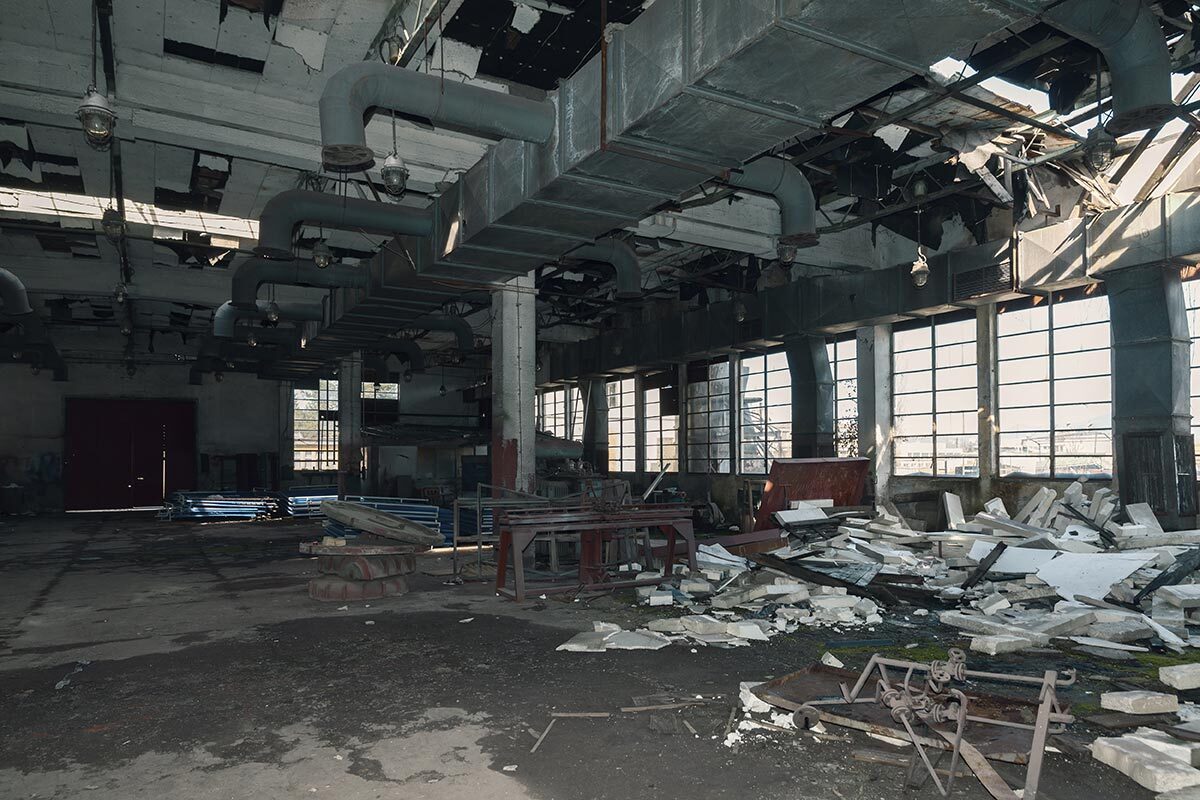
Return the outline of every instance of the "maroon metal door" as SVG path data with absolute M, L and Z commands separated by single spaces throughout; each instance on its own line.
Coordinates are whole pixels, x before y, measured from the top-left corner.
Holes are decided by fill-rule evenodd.
M 149 506 L 161 503 L 165 495 L 176 490 L 194 488 L 196 479 L 195 406 L 191 401 L 170 400 L 69 398 L 66 403 L 65 468 L 65 504 L 68 511 Z

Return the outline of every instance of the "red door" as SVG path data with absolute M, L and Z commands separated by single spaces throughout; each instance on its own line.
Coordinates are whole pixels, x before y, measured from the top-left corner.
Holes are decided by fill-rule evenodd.
M 194 402 L 177 400 L 67 398 L 64 472 L 66 510 L 85 510 L 140 507 L 157 505 L 172 491 L 194 488 L 196 480 L 195 407 Z

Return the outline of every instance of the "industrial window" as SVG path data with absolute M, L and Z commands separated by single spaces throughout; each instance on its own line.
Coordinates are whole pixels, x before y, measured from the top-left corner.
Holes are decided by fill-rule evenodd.
M 537 416 L 537 429 L 543 431 L 560 438 L 568 438 L 567 395 L 567 389 L 544 390 L 538 395 Z
M 689 472 L 706 474 L 711 473 L 729 473 L 731 469 L 730 361 L 721 360 L 714 362 L 691 362 L 687 368 L 687 467 Z
M 773 459 L 790 457 L 792 452 L 791 376 L 785 352 L 743 357 L 739 366 L 740 409 L 739 436 L 740 448 L 739 469 L 741 473 L 766 474 Z
M 363 424 L 365 428 L 394 424 L 399 421 L 399 383 L 369 382 L 362 385 L 363 410 Z
M 1020 474 L 1046 476 L 1110 475 L 1112 471 L 1112 442 L 1110 336 L 1107 299 L 1096 285 L 1084 293 L 1073 292 L 1056 295 L 1050 303 L 1044 298 L 1032 298 L 999 306 L 997 320 L 999 467 L 1000 475 Z
M 577 441 L 583 441 L 584 411 L 582 395 L 580 388 L 573 386 L 570 390 L 571 401 L 570 406 L 570 424 L 568 430 L 568 438 Z
M 314 389 L 295 389 L 293 393 L 293 466 L 296 471 L 336 471 L 338 467 L 338 384 L 336 380 L 320 380 Z
M 978 449 L 976 342 L 976 321 L 973 313 L 969 316 L 952 314 L 895 326 L 893 330 L 893 381 L 894 471 L 897 475 L 975 476 L 979 474 Z
M 635 379 L 610 380 L 606 385 L 608 408 L 608 468 L 610 472 L 636 472 L 636 434 Z
M 1187 312 L 1188 326 L 1191 338 L 1190 357 L 1190 400 L 1192 425 L 1191 429 L 1193 437 L 1200 436 L 1200 275 L 1195 268 L 1186 268 L 1183 274 L 1184 279 L 1183 288 Z M 1200 471 L 1200 448 L 1197 448 L 1197 466 Z
M 835 389 L 835 425 L 834 436 L 835 452 L 838 457 L 855 457 L 859 456 L 857 370 L 857 338 L 854 333 L 848 336 L 827 342 L 827 352 L 832 371 Z
M 679 399 L 677 387 L 672 386 L 671 373 L 661 373 L 644 377 L 642 395 L 644 427 L 644 441 L 643 460 L 645 471 L 656 473 L 665 468 L 671 472 L 679 471 L 679 457 Z

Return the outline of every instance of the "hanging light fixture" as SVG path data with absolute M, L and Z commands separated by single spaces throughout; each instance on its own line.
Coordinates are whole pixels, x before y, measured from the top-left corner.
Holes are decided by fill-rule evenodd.
M 118 283 L 114 291 L 114 299 L 117 304 L 122 304 L 127 300 L 128 296 L 127 286 L 123 283 Z
M 103 231 L 109 242 L 115 245 L 119 244 L 125 234 L 125 222 L 120 212 L 116 208 L 110 207 L 103 212 L 101 223 Z
M 406 369 L 403 374 L 403 379 L 405 383 L 411 383 L 413 379 L 413 373 L 410 369 Z
M 404 161 L 399 155 L 397 146 L 395 113 L 393 110 L 391 119 L 392 131 L 392 150 L 385 160 L 380 173 L 386 192 L 392 196 L 399 197 L 405 193 L 409 174 Z
M 444 398 L 447 394 L 447 389 L 445 385 L 445 378 L 444 363 L 441 372 L 441 378 L 442 376 L 441 384 L 439 387 L 439 395 Z
M 246 342 L 249 347 L 253 348 L 258 346 L 258 342 L 257 338 L 256 333 L 250 332 L 247 337 Z
M 312 260 L 319 269 L 324 269 L 330 266 L 334 260 L 334 254 L 327 244 L 323 241 L 318 241 L 312 248 Z
M 928 263 L 925 256 L 921 242 L 921 210 L 919 206 L 916 212 L 917 254 L 916 258 L 912 263 L 910 272 L 910 276 L 914 286 L 919 289 L 924 287 L 927 283 L 929 278 L 930 270 Z
M 223 381 L 223 372 L 219 371 L 215 371 L 213 375 L 215 382 L 219 383 Z
M 281 318 L 280 308 L 276 302 L 271 301 L 268 305 L 265 315 L 266 321 L 273 323 L 278 323 Z
M 1115 159 L 1117 143 L 1114 137 L 1106 131 L 1101 124 L 1097 123 L 1089 132 L 1084 143 L 1084 156 L 1085 162 L 1094 172 L 1101 173 L 1109 168 Z
M 88 144 L 96 150 L 107 150 L 111 143 L 117 119 L 107 98 L 97 90 L 96 85 L 89 85 L 77 110 L 76 117 L 80 121 Z
M 747 309 L 745 304 L 740 297 L 734 299 L 732 310 L 734 319 L 738 323 L 744 323 L 747 317 Z
M 1115 157 L 1117 145 L 1116 139 L 1105 129 L 1101 111 L 1102 107 L 1101 88 L 1101 65 L 1100 54 L 1097 53 L 1095 80 L 1096 90 L 1097 119 L 1095 125 L 1089 132 L 1083 146 L 1084 160 L 1088 167 L 1097 173 L 1102 173 L 1110 167 Z

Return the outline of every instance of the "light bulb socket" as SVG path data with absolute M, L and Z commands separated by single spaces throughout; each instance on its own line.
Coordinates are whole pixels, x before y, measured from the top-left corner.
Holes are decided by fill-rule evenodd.
M 120 212 L 115 208 L 110 207 L 103 212 L 101 223 L 102 229 L 106 238 L 114 245 L 119 244 L 125 234 L 125 221 Z
M 385 189 L 389 195 L 399 197 L 405 193 L 409 176 L 409 172 L 403 160 L 397 153 L 393 152 L 386 159 L 380 171 L 380 175 Z
M 88 145 L 98 150 L 107 150 L 111 143 L 117 119 L 106 96 L 100 93 L 95 86 L 89 86 L 77 110 L 76 116 L 82 125 Z
M 334 254 L 327 244 L 323 241 L 319 241 L 312 247 L 312 260 L 319 269 L 324 269 L 330 266 L 334 260 Z
M 1117 140 L 1102 126 L 1097 124 L 1087 135 L 1084 145 L 1084 161 L 1094 172 L 1101 173 L 1108 169 L 1112 164 L 1116 156 Z

